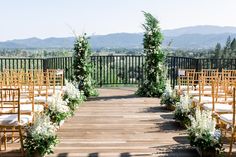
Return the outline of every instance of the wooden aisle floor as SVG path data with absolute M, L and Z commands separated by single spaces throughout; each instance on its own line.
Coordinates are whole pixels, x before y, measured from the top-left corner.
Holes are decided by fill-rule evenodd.
M 198 157 L 196 150 L 189 147 L 188 141 L 184 129 L 183 131 L 173 119 L 173 114 L 160 106 L 159 99 L 155 98 L 146 98 L 136 97 L 134 93 L 136 89 L 132 88 L 101 88 L 99 90 L 100 96 L 89 100 L 81 105 L 74 117 L 67 120 L 63 126 L 59 129 L 57 133 L 60 139 L 60 142 L 55 149 L 54 154 L 47 156 L 48 157 L 142 157 L 161 156 L 184 157 Z M 8 152 L 1 152 L 1 157 L 6 156 L 20 156 L 19 151 L 13 149 L 19 148 L 19 144 L 9 144 Z

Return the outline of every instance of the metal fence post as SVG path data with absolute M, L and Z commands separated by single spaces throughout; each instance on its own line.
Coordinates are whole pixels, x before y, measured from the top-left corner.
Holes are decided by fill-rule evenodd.
M 43 71 L 46 71 L 48 68 L 48 59 L 47 58 L 43 58 Z
M 102 57 L 100 55 L 99 59 L 100 57 L 100 87 L 102 87 Z

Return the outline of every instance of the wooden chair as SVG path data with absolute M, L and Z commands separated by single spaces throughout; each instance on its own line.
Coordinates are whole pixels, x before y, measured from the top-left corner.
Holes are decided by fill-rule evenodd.
M 28 115 L 25 115 L 21 113 L 20 102 L 20 90 L 19 88 L 15 89 L 11 88 L 4 88 L 0 89 L 0 131 L 4 133 L 3 138 L 5 148 L 6 150 L 7 144 L 7 138 L 6 133 L 9 132 L 18 132 L 19 134 L 21 147 L 22 153 L 24 153 L 23 144 L 23 135 L 22 131 L 23 127 L 24 126 L 31 122 L 32 122 L 32 116 Z M 1 149 L 1 144 L 0 147 Z
M 177 88 L 180 94 L 183 90 L 184 91 L 191 89 L 192 91 L 193 87 L 194 86 L 190 86 L 193 85 L 194 75 L 195 77 L 194 72 L 195 74 L 195 69 L 179 69 L 178 72 L 178 77 L 177 81 L 178 85 L 175 88 L 176 90 Z
M 229 156 L 232 156 L 232 147 L 236 137 L 236 130 L 235 119 L 236 121 L 235 116 L 236 112 L 235 111 L 236 107 L 235 109 L 235 88 L 233 88 L 233 100 L 232 111 L 233 111 L 232 113 L 224 114 L 219 115 L 219 119 L 220 127 L 223 133 L 224 132 L 225 132 L 225 136 L 226 136 L 228 132 L 230 135 L 230 141 L 229 152 Z
M 213 114 L 216 115 L 224 113 L 231 113 L 232 111 L 232 105 L 226 101 L 221 101 L 220 97 L 224 97 L 224 98 L 228 96 L 225 96 L 226 95 L 231 96 L 233 96 L 229 94 L 231 93 L 224 93 L 224 95 L 223 95 L 221 91 L 219 91 L 219 86 L 221 85 L 220 82 L 222 80 L 216 79 L 218 80 L 212 80 L 212 86 L 211 90 L 212 89 L 211 93 L 212 101 L 207 103 L 203 103 L 202 105 L 202 109 L 205 110 L 212 111 Z

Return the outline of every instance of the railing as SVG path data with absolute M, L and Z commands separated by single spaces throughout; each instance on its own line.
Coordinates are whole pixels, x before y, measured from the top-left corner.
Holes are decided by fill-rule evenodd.
M 91 56 L 91 60 L 94 70 L 92 74 L 92 78 L 96 81 L 97 85 L 103 86 L 101 85 L 124 84 L 139 84 L 144 82 L 145 76 L 145 56 L 141 55 L 112 55 L 108 56 Z M 70 79 L 73 75 L 73 57 L 52 57 L 50 58 L 0 58 L 0 70 L 2 71 L 5 69 L 45 69 L 64 69 L 65 73 L 65 78 Z M 169 77 L 171 81 L 172 85 L 174 85 L 177 83 L 178 69 L 196 69 L 196 71 L 200 71 L 202 69 L 213 69 L 218 68 L 219 70 L 226 69 L 236 69 L 236 59 L 200 59 L 181 57 L 172 57 L 170 56 L 166 58 L 166 63 Z
M 3 71 L 5 69 L 26 69 L 24 70 L 31 69 L 43 69 L 44 67 L 44 59 L 40 58 L 0 58 L 0 70 Z
M 144 65 L 145 61 L 145 57 L 143 56 L 133 56 L 135 55 L 129 56 L 117 55 L 115 56 L 92 56 L 91 59 L 94 70 L 93 74 L 92 72 L 92 77 L 100 86 L 104 85 L 113 84 L 135 84 L 142 83 L 144 79 L 145 75 L 144 76 L 145 67 Z

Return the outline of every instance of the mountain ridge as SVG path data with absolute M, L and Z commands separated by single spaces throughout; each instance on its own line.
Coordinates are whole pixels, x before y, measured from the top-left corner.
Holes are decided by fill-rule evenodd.
M 219 26 L 193 26 L 189 27 L 185 27 L 176 29 L 166 30 L 162 30 L 164 37 L 163 46 L 165 47 L 171 43 L 170 47 L 178 49 L 183 49 L 210 48 L 214 47 L 218 43 L 224 44 L 228 36 L 231 36 L 232 38 L 236 38 L 236 27 L 228 26 L 221 27 Z M 114 34 L 100 35 L 96 35 L 90 36 L 90 43 L 93 49 L 110 48 L 125 48 L 129 49 L 136 48 L 142 48 L 143 33 L 112 33 Z M 74 37 L 51 37 L 42 39 L 35 37 L 24 39 L 17 39 L 0 42 L 0 48 L 72 48 L 74 43 Z

